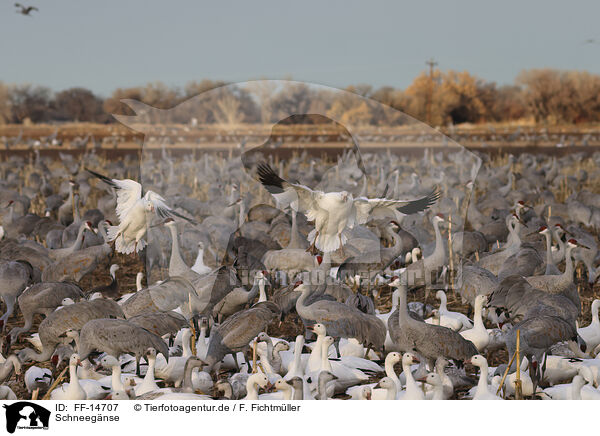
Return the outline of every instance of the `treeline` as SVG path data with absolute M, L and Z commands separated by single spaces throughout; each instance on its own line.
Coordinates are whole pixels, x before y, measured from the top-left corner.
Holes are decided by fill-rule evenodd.
M 517 77 L 513 85 L 498 86 L 466 72 L 436 70 L 422 73 L 405 89 L 386 87 L 375 89 L 368 85 L 349 86 L 347 90 L 386 104 L 432 125 L 530 120 L 550 124 L 599 122 L 600 118 L 600 75 L 579 71 L 564 71 L 549 69 L 523 70 Z M 174 88 L 158 82 L 138 87 L 116 89 L 109 98 L 103 98 L 84 88 L 73 88 L 54 93 L 44 86 L 0 84 L 0 123 L 51 122 L 71 121 L 105 123 L 114 122 L 113 113 L 130 114 L 130 110 L 119 101 L 123 99 L 136 99 L 156 108 L 169 109 L 190 98 L 209 90 L 224 86 L 225 82 L 205 80 L 189 83 L 183 88 Z M 318 94 L 332 92 L 298 83 L 279 88 L 271 82 L 262 81 L 251 85 L 246 89 L 228 87 L 209 94 L 209 101 L 194 111 L 194 121 L 200 124 L 221 123 L 228 124 L 240 122 L 253 123 L 278 121 L 279 114 L 295 111 L 303 113 L 316 110 L 334 115 L 343 121 L 373 124 L 385 123 L 381 112 L 363 100 L 336 96 L 322 99 Z M 171 122 L 189 122 L 189 114 L 179 114 L 173 110 Z

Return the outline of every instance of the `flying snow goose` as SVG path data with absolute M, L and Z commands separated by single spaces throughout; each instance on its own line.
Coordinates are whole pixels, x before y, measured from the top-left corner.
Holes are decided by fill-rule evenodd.
M 116 212 L 120 222 L 118 226 L 109 226 L 108 231 L 109 241 L 115 241 L 115 251 L 125 254 L 134 253 L 143 249 L 147 245 L 144 239 L 152 213 L 163 219 L 175 216 L 194 223 L 194 221 L 178 213 L 167 206 L 166 201 L 162 196 L 150 190 L 144 193 L 141 184 L 131 179 L 111 179 L 88 169 L 85 169 L 91 174 L 115 189 L 117 196 Z
M 365 224 L 371 214 L 383 212 L 398 220 L 405 215 L 423 211 L 435 203 L 440 196 L 440 192 L 435 189 L 428 195 L 420 199 L 403 201 L 380 198 L 371 199 L 363 197 L 354 199 L 351 193 L 346 191 L 336 192 L 325 192 L 311 189 L 303 185 L 289 182 L 283 179 L 267 164 L 259 164 L 257 171 L 260 181 L 282 206 L 290 205 L 292 209 L 305 213 L 309 221 L 315 221 L 315 228 L 310 232 L 308 239 L 312 244 L 310 249 L 317 249 L 326 252 L 332 252 L 343 246 L 347 239 L 347 230 L 358 224 Z

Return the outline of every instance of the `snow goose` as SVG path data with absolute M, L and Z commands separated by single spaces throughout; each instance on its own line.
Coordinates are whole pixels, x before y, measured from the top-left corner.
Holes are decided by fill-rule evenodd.
M 469 318 L 463 314 L 458 312 L 450 311 L 447 308 L 447 298 L 446 293 L 442 290 L 437 290 L 436 296 L 440 301 L 439 314 L 440 312 L 440 325 L 451 329 L 455 331 L 459 331 L 472 328 L 473 325 Z M 432 323 L 430 318 L 425 322 Z
M 205 275 L 211 272 L 212 270 L 210 267 L 205 265 L 203 260 L 204 252 L 204 244 L 200 241 L 198 244 L 198 253 L 194 265 L 190 268 L 199 275 Z
M 290 205 L 293 210 L 303 212 L 309 221 L 315 221 L 315 228 L 309 234 L 308 239 L 311 244 L 310 250 L 318 249 L 323 252 L 332 252 L 346 244 L 348 230 L 357 225 L 365 224 L 371 215 L 379 212 L 388 213 L 394 218 L 399 221 L 403 216 L 425 210 L 435 203 L 441 194 L 435 189 L 427 196 L 416 200 L 408 201 L 391 200 L 378 198 L 372 199 L 362 197 L 354 199 L 352 194 L 346 191 L 332 192 L 314 191 L 308 187 L 300 184 L 291 183 L 283 179 L 267 164 L 259 164 L 257 170 L 260 181 L 282 207 Z
M 51 400 L 83 400 L 87 399 L 86 392 L 80 384 L 77 374 L 77 366 L 82 365 L 79 356 L 77 353 L 71 355 L 69 362 L 69 375 L 70 373 L 69 383 L 65 383 L 55 389 L 51 393 Z
M 153 214 L 164 219 L 170 217 L 178 217 L 193 223 L 193 221 L 171 209 L 166 203 L 163 197 L 152 191 L 143 192 L 142 185 L 130 179 L 112 179 L 85 168 L 89 173 L 98 178 L 115 190 L 117 195 L 117 202 L 116 211 L 120 222 L 118 226 L 108 226 L 108 241 L 115 241 L 115 251 L 125 254 L 135 253 L 143 249 L 146 245 L 145 236 Z
M 580 374 L 574 376 L 571 383 L 561 384 L 543 389 L 542 399 L 563 400 L 582 400 L 581 392 L 587 381 Z
M 25 385 L 27 389 L 31 394 L 35 389 L 46 390 L 48 389 L 53 380 L 52 373 L 49 369 L 45 368 L 41 368 L 37 366 L 31 366 L 25 373 L 24 377 L 25 381 Z
M 417 363 L 420 361 L 411 353 L 404 353 L 402 360 L 402 364 L 403 372 L 406 378 L 405 391 L 399 392 L 398 399 L 405 400 L 424 400 L 425 398 L 423 392 L 416 382 L 412 374 L 411 370 L 411 366 L 413 363 Z
M 447 398 L 444 392 L 444 383 L 441 376 L 437 373 L 430 373 L 425 377 L 418 380 L 425 383 L 433 387 L 432 392 L 431 390 L 431 395 L 426 396 L 427 399 L 434 400 L 443 400 L 447 399 Z
M 475 305 L 474 324 L 473 328 L 461 331 L 460 335 L 473 343 L 479 352 L 481 352 L 486 348 L 489 343 L 489 337 L 488 332 L 483 323 L 482 316 L 482 310 L 484 305 L 487 301 L 487 297 L 484 295 L 478 295 L 475 299 Z
M 484 356 L 478 355 L 474 355 L 466 362 L 478 367 L 480 371 L 479 381 L 474 395 L 472 400 L 501 400 L 503 399 L 490 390 L 488 383 L 488 363 Z
M 248 377 L 246 385 L 247 395 L 242 399 L 247 400 L 259 400 L 258 389 L 261 388 L 267 388 L 269 383 L 268 379 L 266 375 L 262 373 L 255 373 Z
M 578 328 L 577 333 L 582 337 L 586 344 L 588 350 L 594 350 L 600 343 L 600 319 L 599 315 L 600 307 L 600 299 L 595 299 L 592 303 L 591 309 L 592 317 L 591 323 L 587 326 L 582 328 Z
M 372 392 L 371 398 L 374 400 L 395 400 L 397 396 L 397 386 L 396 382 L 389 377 L 386 376 L 379 381 L 375 386 L 375 388 Z M 376 392 L 384 392 L 384 395 L 375 395 Z
M 149 347 L 145 355 L 148 365 L 147 371 L 141 384 L 135 386 L 134 390 L 136 396 L 140 396 L 146 393 L 159 390 L 159 388 L 155 380 L 156 351 L 153 347 Z

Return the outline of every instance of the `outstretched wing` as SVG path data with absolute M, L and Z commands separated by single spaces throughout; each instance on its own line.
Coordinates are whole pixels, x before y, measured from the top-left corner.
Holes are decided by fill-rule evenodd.
M 142 185 L 135 181 L 130 179 L 118 180 L 120 179 L 112 179 L 86 168 L 89 173 L 98 178 L 115 189 L 117 196 L 116 214 L 122 222 L 125 216 L 131 208 L 142 196 Z
M 315 213 L 318 208 L 316 200 L 324 194 L 320 191 L 314 191 L 304 185 L 291 183 L 283 179 L 267 164 L 259 164 L 257 170 L 260 181 L 265 187 L 276 199 L 283 207 L 290 205 L 294 209 L 306 214 Z
M 153 191 L 148 191 L 146 194 L 146 199 L 151 202 L 154 206 L 156 214 L 161 218 L 164 219 L 171 217 L 178 217 L 187 221 L 194 225 L 198 223 L 197 222 L 179 213 L 172 209 L 166 204 L 166 200 L 161 196 Z
M 362 197 L 354 200 L 354 204 L 357 218 L 359 224 L 363 224 L 367 222 L 370 215 L 374 213 L 378 209 L 387 209 L 391 211 L 395 209 L 406 215 L 416 213 L 425 210 L 434 204 L 440 198 L 440 192 L 436 187 L 431 193 L 426 196 L 416 200 L 391 200 L 383 198 L 379 198 L 371 199 Z

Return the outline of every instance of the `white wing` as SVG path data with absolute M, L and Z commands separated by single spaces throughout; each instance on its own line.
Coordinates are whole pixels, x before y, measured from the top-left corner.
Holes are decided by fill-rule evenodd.
M 193 224 L 196 224 L 196 222 L 189 218 L 184 216 L 170 208 L 166 203 L 166 200 L 162 196 L 158 194 L 153 191 L 148 191 L 145 196 L 146 199 L 152 203 L 155 209 L 155 213 L 161 218 L 164 219 L 175 216 L 184 219 Z
M 398 211 L 407 215 L 425 210 L 435 203 L 440 198 L 440 192 L 435 188 L 431 193 L 424 197 L 414 200 L 393 200 L 376 198 L 372 199 L 362 197 L 354 200 L 354 206 L 356 210 L 356 216 L 359 224 L 363 224 L 367 222 L 371 214 L 377 209 L 387 209 L 391 212 Z
M 127 213 L 142 196 L 142 187 L 139 183 L 129 179 L 120 180 L 118 179 L 112 179 L 86 168 L 89 173 L 98 178 L 115 189 L 117 196 L 117 201 L 116 212 L 121 222 L 122 222 Z
M 142 187 L 139 183 L 129 179 L 122 180 L 112 179 L 117 195 L 117 201 L 116 212 L 121 222 L 130 210 L 139 199 L 141 199 Z

